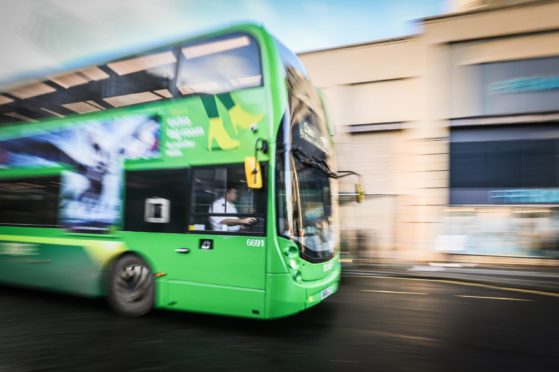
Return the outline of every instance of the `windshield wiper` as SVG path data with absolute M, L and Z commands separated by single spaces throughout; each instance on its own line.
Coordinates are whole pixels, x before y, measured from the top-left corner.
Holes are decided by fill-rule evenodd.
M 330 178 L 339 179 L 350 175 L 354 175 L 361 176 L 357 173 L 352 171 L 340 171 L 336 172 L 331 170 L 325 159 L 326 158 L 318 158 L 314 156 L 309 155 L 303 151 L 300 147 L 295 147 L 291 149 L 291 151 L 295 157 L 301 164 L 312 167 L 318 169 L 324 173 Z

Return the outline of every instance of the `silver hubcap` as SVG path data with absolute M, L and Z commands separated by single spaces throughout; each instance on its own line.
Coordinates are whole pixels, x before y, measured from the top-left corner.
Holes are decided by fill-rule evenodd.
M 143 299 L 148 292 L 151 284 L 149 271 L 146 266 L 138 265 L 130 265 L 123 268 L 117 277 L 116 284 L 116 293 L 121 301 L 129 303 L 132 302 L 137 302 Z

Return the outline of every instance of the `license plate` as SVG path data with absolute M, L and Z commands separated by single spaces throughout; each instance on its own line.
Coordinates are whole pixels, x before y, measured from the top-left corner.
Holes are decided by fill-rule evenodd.
M 333 292 L 332 288 L 327 288 L 322 291 L 321 291 L 320 295 L 321 299 L 322 300 L 326 298 L 332 294 Z

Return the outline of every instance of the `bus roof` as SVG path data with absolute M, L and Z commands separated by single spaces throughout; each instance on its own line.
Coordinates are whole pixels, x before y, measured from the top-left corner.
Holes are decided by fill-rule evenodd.
M 0 124 L 14 124 L 20 122 L 33 122 L 79 114 L 83 114 L 116 107 L 129 106 L 161 99 L 176 98 L 192 94 L 221 93 L 226 88 L 210 87 L 208 83 L 217 84 L 210 79 L 205 84 L 201 84 L 191 72 L 188 86 L 178 81 L 178 76 L 186 67 L 200 70 L 209 64 L 212 54 L 244 60 L 244 65 L 238 69 L 244 70 L 244 76 L 234 76 L 225 82 L 235 81 L 229 90 L 261 85 L 262 81 L 258 42 L 269 33 L 260 25 L 247 23 L 228 27 L 186 39 L 181 39 L 136 53 L 119 53 L 118 58 L 108 59 L 107 55 L 81 59 L 79 63 L 72 64 L 72 68 L 53 70 L 42 73 L 40 78 L 33 80 L 29 78 L 23 83 L 0 87 Z M 222 66 L 216 67 L 220 62 L 213 61 L 214 74 L 221 74 Z M 94 60 L 98 63 L 87 63 Z
M 25 71 L 16 74 L 6 79 L 0 80 L 0 94 L 10 89 L 24 85 L 30 82 L 42 79 L 49 75 L 69 72 L 90 66 L 104 64 L 116 60 L 124 59 L 138 54 L 147 53 L 153 50 L 179 45 L 186 42 L 193 42 L 233 32 L 246 32 L 252 34 L 267 34 L 268 32 L 263 24 L 246 22 L 226 25 L 220 27 L 192 33 L 187 35 L 175 36 L 162 40 L 148 42 L 141 45 L 137 45 L 127 48 L 120 48 L 116 50 L 111 50 L 84 56 L 79 58 L 61 63 L 58 67 L 54 67 Z

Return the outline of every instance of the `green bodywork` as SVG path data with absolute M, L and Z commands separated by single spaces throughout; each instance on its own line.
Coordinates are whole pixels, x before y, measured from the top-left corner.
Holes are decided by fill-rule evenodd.
M 90 296 L 102 296 L 106 294 L 108 274 L 112 264 L 121 255 L 133 252 L 143 258 L 153 271 L 156 284 L 156 307 L 256 318 L 275 318 L 297 313 L 320 302 L 322 298 L 337 290 L 340 276 L 339 255 L 327 262 L 313 264 L 300 258 L 298 247 L 288 239 L 277 237 L 275 183 L 275 155 L 277 134 L 282 117 L 287 109 L 287 95 L 284 71 L 274 39 L 261 26 L 241 25 L 205 36 L 201 39 L 234 33 L 248 33 L 259 43 L 262 62 L 263 86 L 235 91 L 230 95 L 244 110 L 260 118 L 256 134 L 249 128 L 234 128 L 223 105 L 218 104 L 218 110 L 228 136 L 240 144 L 233 149 L 223 149 L 217 140 L 210 141 L 210 123 L 200 97 L 194 96 L 113 109 L 100 112 L 46 120 L 36 123 L 7 126 L 0 130 L 0 140 L 12 139 L 86 124 L 92 120 L 106 120 L 132 115 L 158 115 L 161 119 L 160 156 L 154 159 L 128 160 L 124 166 L 126 171 L 172 168 L 187 168 L 192 166 L 242 163 L 247 156 L 253 156 L 257 137 L 267 140 L 270 146 L 267 155 L 259 153 L 259 161 L 268 163 L 266 236 L 211 235 L 187 230 L 182 234 L 136 232 L 122 231 L 122 226 L 114 226 L 109 233 L 76 233 L 61 228 L 0 226 L 0 281 Z M 0 179 L 60 174 L 64 166 L 45 168 L 16 168 L 0 170 Z M 214 239 L 214 248 L 210 250 L 199 249 L 200 239 Z M 176 254 L 178 248 L 189 248 L 190 254 Z

